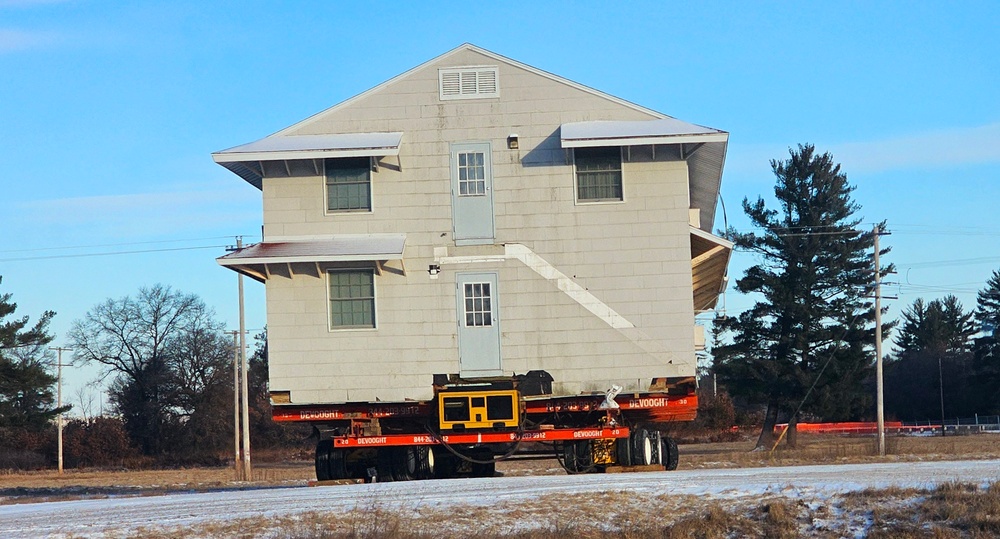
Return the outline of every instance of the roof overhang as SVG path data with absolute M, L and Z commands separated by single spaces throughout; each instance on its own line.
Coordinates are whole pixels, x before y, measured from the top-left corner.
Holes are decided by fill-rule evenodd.
M 561 147 L 567 148 L 604 147 L 613 146 L 680 145 L 680 156 L 689 163 L 690 207 L 700 209 L 700 228 L 705 231 L 711 231 L 713 224 L 729 136 L 727 132 L 686 122 L 669 117 L 652 120 L 626 121 L 587 121 L 562 124 L 560 131 Z
M 562 124 L 560 131 L 561 144 L 563 148 L 586 147 L 700 143 L 711 142 L 728 142 L 728 133 L 715 129 L 696 125 L 672 118 L 664 118 L 653 120 L 627 121 L 587 121 Z
M 382 272 L 384 261 L 402 260 L 406 237 L 404 234 L 371 234 L 367 235 L 341 235 L 317 239 L 264 242 L 248 246 L 218 258 L 216 263 L 262 282 L 275 275 L 289 277 L 298 273 L 304 273 L 318 277 L 322 275 L 321 265 L 356 262 L 372 262 L 378 271 Z M 294 265 L 305 267 L 305 271 L 296 271 Z
M 402 132 L 388 132 L 384 133 L 355 133 L 312 135 L 274 135 L 246 144 L 213 153 L 212 157 L 215 162 L 225 167 L 260 189 L 263 176 L 263 167 L 259 164 L 264 161 L 276 161 L 309 160 L 330 158 L 398 156 L 402 136 Z
M 694 308 L 696 313 L 714 309 L 720 295 L 724 290 L 728 281 L 727 270 L 733 247 L 733 243 L 723 238 L 714 235 L 695 227 L 690 227 L 692 267 L 692 277 Z

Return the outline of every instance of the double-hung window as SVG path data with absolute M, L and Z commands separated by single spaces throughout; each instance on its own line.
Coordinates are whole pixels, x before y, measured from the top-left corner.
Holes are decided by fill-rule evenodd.
M 366 157 L 325 159 L 325 167 L 327 198 L 327 211 L 334 212 L 371 211 L 371 171 L 370 158 Z
M 621 149 L 617 147 L 595 147 L 593 148 L 575 148 L 574 153 L 577 181 L 577 201 L 584 202 L 623 201 Z
M 375 305 L 374 270 L 330 270 L 328 274 L 330 306 L 330 323 L 331 329 L 342 329 L 375 328 Z

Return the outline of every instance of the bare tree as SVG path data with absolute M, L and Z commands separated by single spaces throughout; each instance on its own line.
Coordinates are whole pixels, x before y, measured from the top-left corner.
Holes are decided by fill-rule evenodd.
M 182 425 L 193 412 L 195 404 L 202 401 L 196 398 L 210 389 L 226 390 L 215 381 L 223 376 L 215 371 L 223 369 L 231 351 L 218 345 L 223 341 L 221 324 L 214 320 L 214 312 L 197 296 L 176 291 L 167 286 L 158 284 L 148 288 L 141 288 L 137 296 L 109 299 L 90 310 L 82 319 L 75 322 L 69 334 L 77 359 L 104 364 L 106 376 L 115 376 L 108 393 L 134 443 L 147 455 L 163 455 L 167 430 Z

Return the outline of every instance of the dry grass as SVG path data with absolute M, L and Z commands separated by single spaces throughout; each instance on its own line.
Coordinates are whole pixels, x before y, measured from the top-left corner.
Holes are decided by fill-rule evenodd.
M 130 531 L 108 531 L 106 537 L 117 539 L 217 538 L 334 539 L 429 539 L 442 537 L 500 539 L 608 539 L 612 538 L 643 539 L 663 538 L 684 539 L 768 538 L 772 539 L 862 537 L 881 539 L 965 538 L 980 539 L 1000 536 L 1000 482 L 987 486 L 951 482 L 930 490 L 905 488 L 872 489 L 815 500 L 801 500 L 778 495 L 717 499 L 694 496 L 659 495 L 651 499 L 643 494 L 618 491 L 575 494 L 553 494 L 540 499 L 511 502 L 495 506 L 457 506 L 440 509 L 407 505 L 398 499 L 374 498 L 358 500 L 353 510 L 203 523 L 187 527 L 144 528 Z
M 681 459 L 679 469 L 689 469 L 791 465 L 861 463 L 873 462 L 972 459 L 1000 459 L 1000 434 L 987 433 L 977 435 L 940 437 L 887 437 L 887 457 L 878 457 L 877 452 L 877 440 L 873 437 L 856 437 L 829 435 L 799 435 L 798 448 L 792 448 L 782 445 L 773 451 L 752 451 L 756 439 L 738 442 L 714 443 L 680 446 Z
M 236 482 L 234 470 L 219 468 L 203 468 L 160 470 L 67 470 L 61 475 L 52 470 L 15 473 L 0 471 L 0 504 L 27 503 L 100 498 L 112 496 L 145 496 L 179 492 L 196 492 L 246 488 L 260 486 L 302 484 L 312 472 L 311 466 L 300 464 L 296 466 L 263 466 L 252 469 L 252 482 Z
M 719 539 L 733 537 L 745 537 L 782 539 L 800 537 L 800 508 L 788 500 L 776 499 L 750 505 L 716 502 L 705 503 L 690 497 L 660 497 L 652 503 L 629 494 L 610 492 L 597 494 L 563 495 L 540 506 L 538 501 L 514 503 L 503 507 L 489 508 L 467 506 L 442 510 L 385 510 L 379 505 L 361 505 L 346 514 L 327 514 L 311 513 L 294 517 L 244 519 L 221 524 L 213 523 L 184 528 L 142 529 L 120 537 L 132 539 L 201 537 L 238 538 L 278 537 L 284 539 L 428 539 L 442 537 L 466 538 L 525 539 L 560 538 L 597 539 L 623 538 L 629 539 L 676 538 Z
M 204 537 L 208 538 L 355 539 L 429 539 L 437 537 L 515 539 L 616 539 L 698 539 L 753 538 L 786 539 L 801 537 L 835 538 L 848 536 L 909 539 L 926 538 L 983 538 L 1000 536 L 1000 482 L 987 488 L 966 484 L 946 484 L 931 490 L 890 488 L 839 495 L 821 503 L 808 503 L 783 497 L 712 500 L 690 496 L 659 496 L 652 500 L 641 499 L 641 495 L 618 492 L 568 494 L 494 507 L 463 506 L 442 510 L 411 508 L 388 510 L 377 500 L 362 501 L 348 513 L 311 513 L 294 517 L 256 518 L 183 528 L 145 529 L 121 535 L 122 539 Z

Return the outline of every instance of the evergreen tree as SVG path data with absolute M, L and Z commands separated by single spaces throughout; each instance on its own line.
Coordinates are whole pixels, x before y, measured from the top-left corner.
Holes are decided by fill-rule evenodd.
M 919 297 L 901 316 L 902 324 L 895 341 L 898 351 L 887 364 L 885 373 L 886 411 L 897 419 L 918 420 L 940 417 L 941 413 L 942 384 L 946 411 L 950 416 L 975 414 L 975 392 L 969 387 L 973 380 L 972 365 L 972 336 L 976 333 L 972 312 L 966 312 L 956 296 L 949 295 L 940 300 L 935 299 L 926 304 Z
M 795 413 L 813 382 L 816 390 L 805 403 L 804 411 L 830 419 L 844 419 L 862 414 L 871 402 L 862 382 L 870 373 L 874 349 L 873 303 L 865 298 L 871 293 L 873 232 L 857 230 L 860 220 L 854 216 L 860 207 L 850 199 L 853 188 L 829 153 L 817 154 L 813 145 L 801 145 L 784 161 L 772 160 L 778 209 L 769 209 L 761 197 L 755 202 L 743 200 L 743 209 L 760 233 L 728 231 L 737 248 L 754 252 L 762 261 L 748 269 L 736 285 L 737 291 L 761 297 L 749 310 L 722 322 L 722 329 L 732 337 L 731 343 L 718 348 L 715 355 L 719 374 L 733 396 L 768 407 L 758 448 L 773 444 L 773 427 L 780 415 L 792 425 L 790 443 L 794 444 Z
M 53 389 L 57 379 L 49 373 L 50 355 L 46 347 L 54 338 L 48 331 L 48 326 L 55 313 L 47 310 L 33 326 L 29 326 L 29 316 L 13 318 L 17 305 L 11 301 L 12 293 L 0 294 L 0 428 L 40 431 L 61 411 L 55 408 Z M 0 439 L 13 439 L 13 437 L 0 435 Z
M 975 378 L 973 389 L 977 396 L 977 409 L 979 413 L 990 414 L 1000 414 L 1000 270 L 995 270 L 983 290 L 978 293 L 975 317 L 983 334 L 975 343 L 974 352 L 975 358 L 973 367 Z

